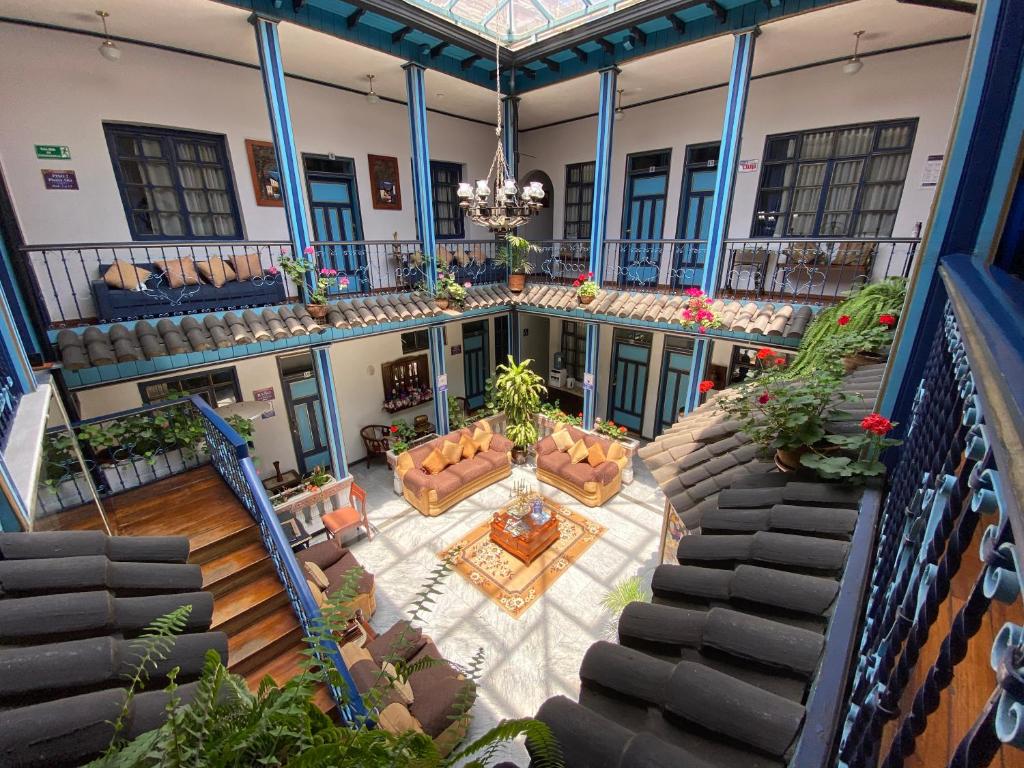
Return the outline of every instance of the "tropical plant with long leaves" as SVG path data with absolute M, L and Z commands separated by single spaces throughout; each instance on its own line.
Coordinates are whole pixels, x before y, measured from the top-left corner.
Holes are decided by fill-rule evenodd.
M 532 370 L 532 359 L 526 359 L 518 364 L 510 354 L 507 363 L 497 366 L 497 375 L 494 382 L 495 396 L 499 410 L 504 411 L 507 420 L 506 435 L 517 448 L 525 450 L 538 440 L 538 432 L 534 417 L 541 407 L 541 397 L 548 391 L 543 383 L 543 378 Z

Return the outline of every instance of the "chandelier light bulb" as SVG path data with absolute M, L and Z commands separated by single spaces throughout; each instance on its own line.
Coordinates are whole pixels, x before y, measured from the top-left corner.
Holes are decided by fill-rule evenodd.
M 98 48 L 99 53 L 107 60 L 113 62 L 119 61 L 122 55 L 122 51 L 118 47 L 114 41 L 110 39 L 107 24 L 107 19 L 110 15 L 107 11 L 101 10 L 95 10 L 95 14 L 101 18 L 105 38 L 101 43 Z

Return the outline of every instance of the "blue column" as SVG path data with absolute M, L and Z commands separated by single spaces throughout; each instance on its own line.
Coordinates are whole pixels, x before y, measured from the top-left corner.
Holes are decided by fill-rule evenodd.
M 325 344 L 312 347 L 311 352 L 327 434 L 333 475 L 340 480 L 349 474 L 343 436 L 342 424 L 330 357 L 330 345 Z
M 518 103 L 520 98 L 510 94 L 502 99 L 503 143 L 503 150 L 506 162 L 512 177 L 516 177 L 518 170 Z
M 437 269 L 437 253 L 432 194 L 430 179 L 430 157 L 423 66 L 412 61 L 402 66 L 406 74 L 407 98 L 410 122 L 413 175 L 413 193 L 418 234 L 425 257 L 424 261 L 427 288 L 432 291 L 436 283 Z M 437 433 L 442 435 L 448 433 L 447 377 L 445 363 L 445 351 L 442 326 L 432 326 L 429 330 L 429 355 L 434 397 L 434 416 Z
M 980 282 L 991 282 L 991 261 L 1017 173 L 1017 160 L 1024 117 L 1024 82 L 1019 51 L 1024 43 L 1019 4 L 1011 0 L 988 0 L 979 6 L 969 67 L 930 223 L 918 252 L 898 333 L 883 386 L 880 412 L 903 424 L 908 423 L 911 408 L 928 355 L 928 343 L 942 318 L 946 295 L 939 269 L 942 260 L 954 254 L 973 255 Z M 1006 322 L 1011 322 L 1012 312 L 1005 313 Z M 993 298 L 1001 292 L 992 290 Z
M 308 226 L 309 219 L 303 194 L 303 177 L 294 138 L 286 90 L 285 75 L 281 59 L 277 22 L 254 14 L 250 19 L 255 28 L 260 64 L 260 70 L 265 92 L 273 142 L 279 170 L 284 208 L 294 256 L 301 256 L 311 242 Z M 308 288 L 312 288 L 313 279 L 310 274 Z
M 739 159 L 740 146 L 756 38 L 759 33 L 757 27 L 735 35 L 731 71 L 723 124 L 721 144 L 714 196 L 710 213 L 709 233 L 705 251 L 705 267 L 701 287 L 710 296 L 716 291 L 731 212 L 737 164 Z
M 599 98 L 595 152 L 595 167 L 591 235 L 589 249 L 589 268 L 598 284 L 602 283 L 605 267 L 604 258 L 608 196 L 609 192 L 616 90 L 619 71 L 616 66 L 600 69 Z M 583 407 L 583 427 L 591 430 L 594 425 L 597 395 L 599 326 L 588 323 L 585 365 Z
M 687 388 L 687 392 L 684 402 L 684 413 L 689 413 L 700 405 L 700 397 L 699 384 L 704 378 L 704 374 L 711 357 L 712 342 L 708 338 L 695 339 L 694 349 Z

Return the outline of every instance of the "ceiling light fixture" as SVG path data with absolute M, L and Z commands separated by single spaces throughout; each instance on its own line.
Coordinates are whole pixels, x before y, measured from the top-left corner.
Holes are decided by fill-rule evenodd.
M 622 104 L 622 95 L 624 91 L 621 88 L 617 90 L 618 98 L 617 105 L 614 111 L 614 120 L 618 121 L 622 119 L 624 115 Z
M 106 59 L 113 62 L 120 60 L 122 52 L 110 37 L 107 28 L 107 19 L 110 14 L 104 10 L 96 10 L 95 14 L 101 18 L 105 38 L 98 48 L 101 55 Z
M 380 102 L 380 96 L 374 91 L 373 82 L 375 76 L 370 73 L 367 77 L 369 81 L 369 91 L 366 95 L 367 101 L 371 104 L 376 104 Z
M 854 33 L 855 37 L 855 47 L 852 57 L 845 61 L 842 68 L 843 73 L 849 75 L 855 75 L 863 68 L 863 62 L 859 55 L 859 44 L 861 37 L 864 33 L 864 29 Z
M 628 33 L 623 42 L 623 46 L 627 51 L 631 51 L 635 44 L 635 37 L 632 33 Z
M 457 192 L 461 209 L 467 212 L 471 221 L 494 232 L 508 232 L 526 222 L 530 217 L 539 213 L 545 193 L 541 183 L 535 181 L 520 189 L 511 174 L 505 158 L 503 142 L 501 73 L 500 68 L 500 35 L 496 33 L 495 55 L 497 116 L 495 132 L 497 139 L 497 146 L 487 177 L 476 181 L 475 186 L 468 183 L 460 183 Z M 509 3 L 509 32 L 512 28 L 511 2 Z

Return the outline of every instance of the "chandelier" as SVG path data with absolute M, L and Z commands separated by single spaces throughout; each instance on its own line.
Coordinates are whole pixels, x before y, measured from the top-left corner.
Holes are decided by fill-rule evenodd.
M 545 193 L 541 182 L 533 182 L 520 189 L 511 174 L 506 161 L 503 146 L 502 102 L 499 40 L 496 35 L 496 79 L 497 117 L 496 126 L 497 146 L 487 177 L 476 181 L 475 186 L 468 183 L 460 183 L 457 192 L 461 207 L 473 222 L 494 232 L 507 232 L 523 224 L 533 215 L 539 213 Z

